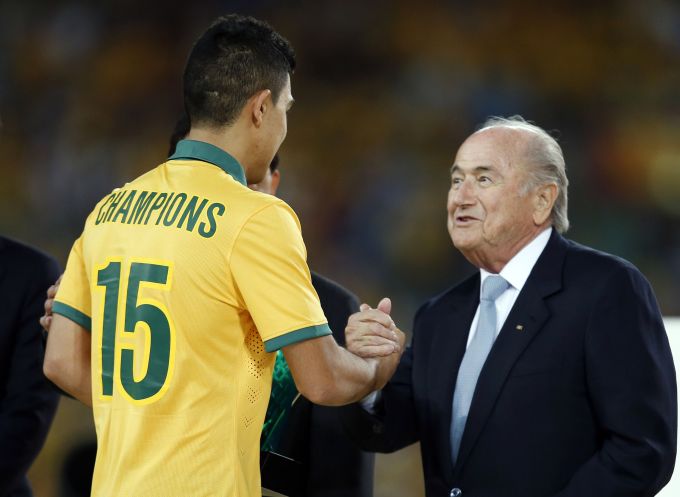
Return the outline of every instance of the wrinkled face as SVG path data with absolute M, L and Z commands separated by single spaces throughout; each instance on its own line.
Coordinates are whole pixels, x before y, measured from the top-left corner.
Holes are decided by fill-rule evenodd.
M 516 152 L 521 145 L 521 137 L 517 132 L 501 128 L 482 131 L 474 134 L 460 147 L 453 166 L 447 204 L 448 218 L 448 230 L 454 245 L 473 264 L 496 273 L 525 245 L 541 230 L 533 220 L 534 208 L 531 194 L 523 190 L 527 180 L 526 170 L 515 158 L 522 155 Z

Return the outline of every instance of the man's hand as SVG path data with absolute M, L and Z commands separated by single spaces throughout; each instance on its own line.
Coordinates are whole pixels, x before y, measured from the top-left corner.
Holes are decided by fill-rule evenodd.
M 367 360 L 372 361 L 376 361 L 376 381 L 374 387 L 374 391 L 380 390 L 384 387 L 394 374 L 398 366 L 405 347 L 405 334 L 397 328 L 395 328 L 395 332 L 398 342 L 398 348 L 392 354 L 385 356 L 372 358 Z
M 346 346 L 349 351 L 363 358 L 373 358 L 389 356 L 395 352 L 399 353 L 403 350 L 404 334 L 395 325 L 389 314 L 391 310 L 391 302 L 389 298 L 383 298 L 375 309 L 366 304 L 362 304 L 359 312 L 350 316 L 345 332 Z
M 389 299 L 383 299 L 376 310 L 364 305 L 360 312 L 350 316 L 346 330 L 347 343 L 356 343 L 355 349 L 363 350 L 373 357 L 361 357 L 351 351 L 339 346 L 332 336 L 328 335 L 298 342 L 284 347 L 283 351 L 299 392 L 313 403 L 332 406 L 342 405 L 355 402 L 383 386 L 393 374 L 399 361 L 404 342 L 404 334 L 397 329 L 389 315 L 391 304 Z
M 44 330 L 48 332 L 51 325 L 52 317 L 52 308 L 54 300 L 63 276 L 63 273 L 57 280 L 54 285 L 50 286 L 47 291 L 46 294 L 47 297 L 44 303 L 44 307 L 45 313 L 40 319 L 40 323 Z

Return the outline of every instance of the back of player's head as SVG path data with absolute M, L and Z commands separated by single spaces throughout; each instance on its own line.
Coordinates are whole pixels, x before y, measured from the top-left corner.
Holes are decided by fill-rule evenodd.
M 267 89 L 271 90 L 273 102 L 277 102 L 279 95 L 286 83 L 287 77 L 295 69 L 295 55 L 290 43 L 265 22 L 249 17 L 232 14 L 218 18 L 196 42 L 188 58 L 183 77 L 185 109 L 193 125 L 219 126 L 230 125 L 236 120 L 248 99 L 258 92 Z

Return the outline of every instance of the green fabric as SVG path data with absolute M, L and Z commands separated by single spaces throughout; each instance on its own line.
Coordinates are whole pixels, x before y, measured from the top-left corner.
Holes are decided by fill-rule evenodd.
M 68 305 L 57 301 L 53 302 L 52 312 L 55 314 L 59 314 L 69 319 L 78 324 L 89 331 L 91 330 L 91 318 L 85 314 L 74 308 Z
M 278 350 L 273 373 L 272 389 L 270 398 L 261 435 L 261 451 L 277 452 L 279 442 L 282 434 L 286 428 L 286 422 L 293 405 L 299 395 L 293 378 L 282 351 Z
M 285 334 L 281 336 L 265 341 L 265 350 L 268 352 L 274 352 L 286 346 L 302 341 L 313 338 L 329 335 L 332 333 L 327 323 L 324 324 L 302 328 Z
M 194 140 L 182 140 L 177 143 L 175 153 L 168 160 L 197 160 L 213 164 L 221 168 L 235 179 L 244 185 L 247 185 L 245 174 L 243 168 L 235 158 L 225 151 L 215 146 L 208 143 Z
M 276 359 L 274 367 L 271 394 L 266 414 L 261 437 L 261 451 L 276 452 L 282 434 L 286 429 L 287 420 L 291 409 L 299 395 L 294 380 L 284 356 L 280 349 L 289 345 L 312 338 L 323 336 L 332 334 L 327 323 L 320 325 L 303 328 L 265 342 L 265 349 L 269 352 L 277 351 Z

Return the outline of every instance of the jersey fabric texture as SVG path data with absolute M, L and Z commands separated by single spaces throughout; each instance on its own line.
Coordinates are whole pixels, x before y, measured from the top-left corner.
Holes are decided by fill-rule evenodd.
M 91 331 L 93 408 L 98 444 L 92 491 L 93 496 L 195 497 L 206 496 L 250 497 L 260 494 L 259 441 L 271 387 L 272 370 L 277 349 L 301 341 L 331 333 L 310 278 L 299 222 L 293 211 L 280 199 L 247 189 L 243 170 L 236 160 L 221 149 L 200 141 L 182 140 L 171 159 L 102 199 L 87 219 L 82 235 L 74 244 L 53 309 Z

